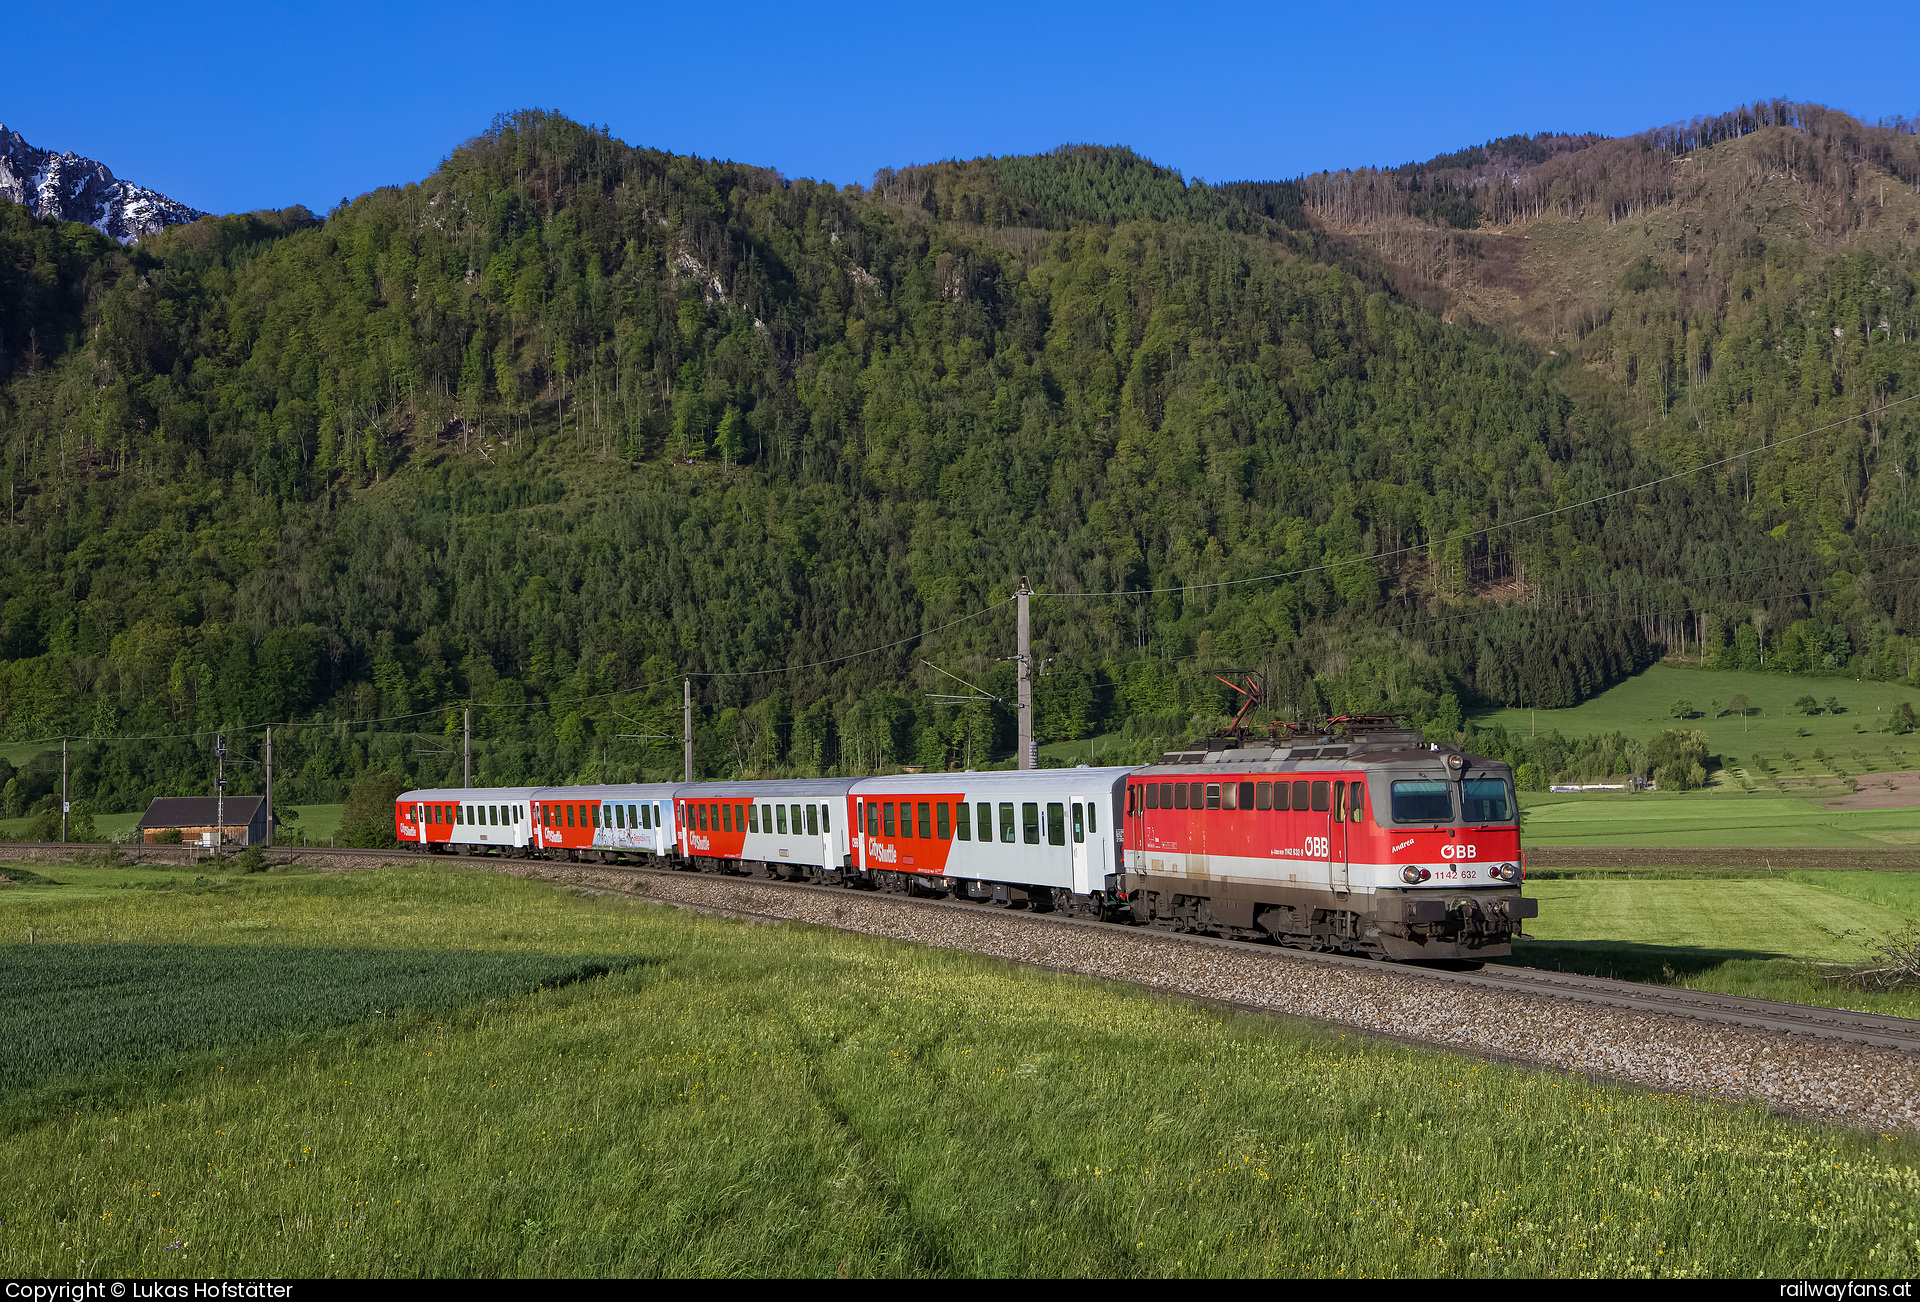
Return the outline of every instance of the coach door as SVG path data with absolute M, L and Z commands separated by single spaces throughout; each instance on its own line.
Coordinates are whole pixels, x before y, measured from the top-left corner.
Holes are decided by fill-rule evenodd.
M 853 865 L 856 870 L 864 870 L 867 864 L 866 851 L 866 812 L 864 799 L 856 799 L 854 806 L 854 826 L 847 832 Z
M 1082 893 L 1094 888 L 1088 860 L 1089 843 L 1086 822 L 1087 806 L 1081 799 L 1074 799 L 1070 809 L 1070 852 L 1072 868 L 1072 890 Z

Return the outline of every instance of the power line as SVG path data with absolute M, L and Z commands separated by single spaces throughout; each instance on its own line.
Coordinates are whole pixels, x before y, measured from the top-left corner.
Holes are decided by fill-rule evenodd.
M 1369 563 L 1515 527 L 1610 500 L 1728 464 L 1887 411 L 1920 397 L 1919 392 L 1869 410 L 1714 461 L 1625 488 L 1510 520 L 1389 551 L 1265 575 L 1200 584 L 1186 584 L 1161 588 L 1099 592 L 1039 592 L 1035 596 L 1062 598 L 1130 597 L 1206 590 L 1294 578 Z

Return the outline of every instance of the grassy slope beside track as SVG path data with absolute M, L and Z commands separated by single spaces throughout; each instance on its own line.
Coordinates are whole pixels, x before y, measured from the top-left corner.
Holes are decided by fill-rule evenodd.
M 259 1003 L 263 1011 L 234 1042 L 156 1057 L 139 1041 L 6 1101 L 0 1272 L 10 1276 L 554 1274 L 795 1275 L 1879 1274 L 1920 1266 L 1907 1210 L 1920 1188 L 1920 1142 L 1810 1128 L 1746 1110 L 1483 1064 L 1272 1020 L 1228 1017 L 1110 984 L 1010 968 L 968 955 L 801 927 L 748 926 L 441 865 L 355 874 L 242 880 L 221 890 L 0 897 L 0 937 L 34 929 L 58 943 L 6 952 L 33 999 L 0 1004 L 0 1037 L 16 1043 L 20 1016 L 74 1027 L 97 998 L 62 947 L 124 948 L 123 974 L 154 944 L 205 951 L 200 998 Z M 625 970 L 555 989 L 403 1005 L 393 966 L 365 969 L 382 1015 L 320 1023 L 280 1017 L 263 951 L 412 952 L 428 970 L 465 962 L 621 955 Z
M 1817 800 L 1770 792 L 1747 793 L 1721 788 L 1691 793 L 1522 793 L 1523 837 L 1528 847 L 1628 846 L 1651 847 L 1747 847 L 1755 850 L 1915 844 L 1920 841 L 1920 809 L 1828 810 Z

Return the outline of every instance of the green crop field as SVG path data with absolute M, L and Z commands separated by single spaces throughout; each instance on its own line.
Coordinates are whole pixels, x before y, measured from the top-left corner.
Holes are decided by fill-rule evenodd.
M 1920 809 L 1829 811 L 1820 801 L 1768 791 L 1750 794 L 1722 788 L 1686 793 L 1641 792 L 1521 793 L 1524 844 L 1534 847 L 1591 846 L 1751 847 L 1755 849 L 1920 844 Z
M 1526 892 L 1540 901 L 1540 917 L 1526 925 L 1533 940 L 1516 942 L 1510 963 L 1734 994 L 1920 1018 L 1920 992 L 1863 992 L 1838 979 L 1869 961 L 1877 947 L 1906 933 L 1920 915 L 1920 872 L 1781 871 L 1777 876 L 1716 879 L 1582 880 L 1577 874 L 1529 881 Z
M 1519 737 L 1556 730 L 1568 738 L 1615 731 L 1644 741 L 1671 727 L 1705 732 L 1712 753 L 1748 760 L 1757 755 L 1767 760 L 1773 771 L 1795 776 L 1833 772 L 1837 767 L 1853 773 L 1920 767 L 1920 732 L 1900 736 L 1884 730 L 1892 711 L 1904 701 L 1920 709 L 1920 690 L 1894 683 L 1701 670 L 1663 662 L 1569 710 L 1502 709 L 1476 714 L 1471 721 L 1478 726 L 1500 726 Z M 1823 705 L 1820 714 L 1796 713 L 1793 701 L 1810 695 Z M 1734 695 L 1745 693 L 1751 702 L 1747 719 L 1727 711 Z M 1671 709 L 1680 700 L 1689 701 L 1702 717 L 1677 719 Z M 1843 712 L 1830 714 L 1823 706 L 1830 697 L 1838 699 Z M 1830 763 L 1814 758 L 1814 750 L 1826 751 Z
M 1920 1141 L 1806 1126 L 1747 1109 L 1468 1060 L 1274 1019 L 1229 1016 L 1122 986 L 1019 969 L 975 956 L 800 926 L 751 926 L 439 864 L 361 873 L 248 877 L 202 892 L 102 889 L 103 867 L 49 870 L 64 885 L 0 899 L 0 937 L 37 936 L 6 947 L 0 1038 L 46 1046 L 32 1085 L 0 1084 L 0 1272 L 12 1277 L 546 1275 L 967 1276 L 1900 1274 L 1920 1266 L 1909 1208 L 1920 1191 Z

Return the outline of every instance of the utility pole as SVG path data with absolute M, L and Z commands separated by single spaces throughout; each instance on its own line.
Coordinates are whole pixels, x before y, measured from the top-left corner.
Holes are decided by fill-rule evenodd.
M 224 807 L 224 792 L 226 784 L 224 777 L 224 758 L 227 751 L 226 735 L 220 732 L 216 737 L 216 758 L 217 764 L 216 799 L 215 854 L 219 854 L 225 840 Z
M 272 770 L 273 758 L 271 728 L 266 729 L 264 754 L 265 780 L 266 846 L 270 849 L 273 845 L 273 831 L 274 827 L 273 814 Z
M 68 741 L 63 737 L 62 746 L 62 778 L 61 782 L 62 800 L 61 843 L 66 844 L 68 840 L 68 823 L 70 807 L 68 784 Z
M 470 722 L 470 708 L 463 708 L 463 788 L 471 788 Z
M 1032 667 L 1031 630 L 1029 599 L 1032 594 L 1026 575 L 1022 575 L 1016 596 L 1017 604 L 1018 730 L 1018 769 L 1027 770 L 1038 768 L 1033 739 Z
M 693 744 L 690 676 L 683 678 L 683 758 L 684 782 L 691 784 L 693 780 Z

